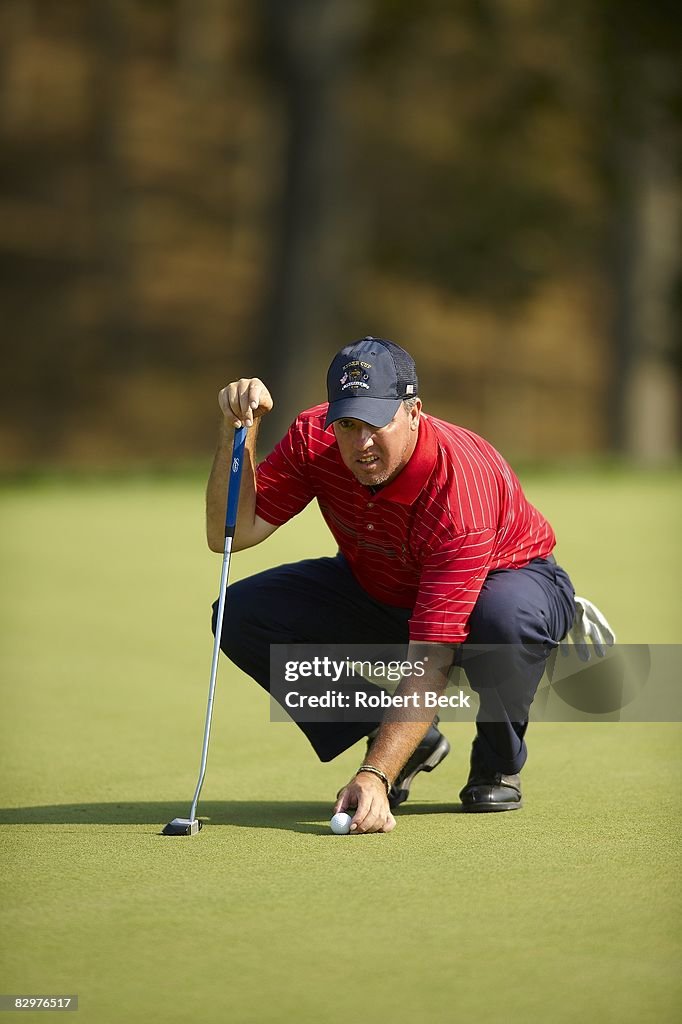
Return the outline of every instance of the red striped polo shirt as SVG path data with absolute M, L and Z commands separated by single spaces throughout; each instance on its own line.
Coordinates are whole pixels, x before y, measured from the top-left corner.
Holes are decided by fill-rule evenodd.
M 519 481 L 507 463 L 489 443 L 469 430 L 422 414 L 416 447 L 409 461 L 394 480 L 374 493 L 359 483 L 341 459 L 332 428 L 324 430 L 326 403 L 301 413 L 271 454 L 257 468 L 257 515 L 278 527 L 297 514 L 314 498 L 360 586 L 375 599 L 386 604 L 412 609 L 409 638 L 416 642 L 457 643 L 467 639 L 468 620 L 487 574 L 493 569 L 523 566 L 534 558 L 548 556 L 556 543 L 552 527 L 524 496 Z

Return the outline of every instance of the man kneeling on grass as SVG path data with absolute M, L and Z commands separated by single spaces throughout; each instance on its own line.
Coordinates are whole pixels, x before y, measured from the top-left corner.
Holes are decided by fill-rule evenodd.
M 301 412 L 273 451 L 256 466 L 256 441 L 260 419 L 274 407 L 269 390 L 259 378 L 243 378 L 227 385 L 218 395 L 223 421 L 207 491 L 207 533 L 210 549 L 223 552 L 225 503 L 233 428 L 249 426 L 233 552 L 261 543 L 314 499 L 338 545 L 338 555 L 279 566 L 231 585 L 221 639 L 223 652 L 268 691 L 271 644 L 409 644 L 406 660 L 414 664 L 430 646 L 424 674 L 404 678 L 399 689 L 402 694 L 443 694 L 452 662 L 463 665 L 480 700 L 469 777 L 459 796 L 466 811 L 514 810 L 521 807 L 520 772 L 527 758 L 525 737 L 531 705 L 548 657 L 573 626 L 576 613 L 572 581 L 551 555 L 556 541 L 551 525 L 527 500 L 516 476 L 500 454 L 476 433 L 423 413 L 414 361 L 404 349 L 388 340 L 367 337 L 337 352 L 327 374 L 328 402 Z M 366 755 L 353 779 L 339 792 L 334 810 L 355 809 L 352 832 L 389 832 L 396 826 L 392 811 L 407 798 L 416 774 L 436 768 L 451 749 L 432 713 L 426 721 L 411 721 L 394 712 L 372 721 L 298 722 L 321 761 L 329 761 L 361 739 L 367 741 Z M 489 656 L 466 658 L 467 646 L 494 645 Z

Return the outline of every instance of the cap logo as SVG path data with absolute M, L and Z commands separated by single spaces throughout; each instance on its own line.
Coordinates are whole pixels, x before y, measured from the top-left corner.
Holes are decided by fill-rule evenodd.
M 343 368 L 343 374 L 340 380 L 341 389 L 345 390 L 349 388 L 363 388 L 369 390 L 370 386 L 368 382 L 370 376 L 366 371 L 372 368 L 372 364 L 359 360 L 354 360 L 345 364 Z

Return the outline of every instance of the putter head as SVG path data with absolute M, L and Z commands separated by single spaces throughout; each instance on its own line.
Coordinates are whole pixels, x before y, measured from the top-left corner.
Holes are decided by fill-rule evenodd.
M 165 826 L 161 834 L 175 836 L 189 836 L 197 834 L 202 829 L 202 823 L 197 819 L 192 820 L 180 818 L 175 818 Z

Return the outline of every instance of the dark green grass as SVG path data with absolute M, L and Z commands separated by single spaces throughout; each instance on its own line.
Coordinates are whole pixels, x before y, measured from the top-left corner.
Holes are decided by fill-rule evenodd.
M 318 1022 L 363 1019 L 502 1022 L 667 1021 L 679 1017 L 679 726 L 655 724 L 537 724 L 531 732 L 531 759 L 524 774 L 527 809 L 514 815 L 470 816 L 457 813 L 457 793 L 465 777 L 471 725 L 447 724 L 454 752 L 437 772 L 421 778 L 389 836 L 333 837 L 325 827 L 335 792 L 357 764 L 360 749 L 320 766 L 294 726 L 272 723 L 261 691 L 224 660 L 220 669 L 209 770 L 200 812 L 211 821 L 195 839 L 168 839 L 157 834 L 170 817 L 187 814 L 197 772 L 210 660 L 209 610 L 221 562 L 203 546 L 202 484 L 194 479 L 121 479 L 7 486 L 2 496 L 2 777 L 0 788 L 2 871 L 0 992 L 79 992 L 82 1021 Z M 528 494 L 551 519 L 559 537 L 558 554 L 580 590 L 604 606 L 624 642 L 679 642 L 679 476 L 574 473 L 526 478 Z M 271 564 L 333 549 L 313 509 L 260 548 L 233 558 L 234 578 Z

